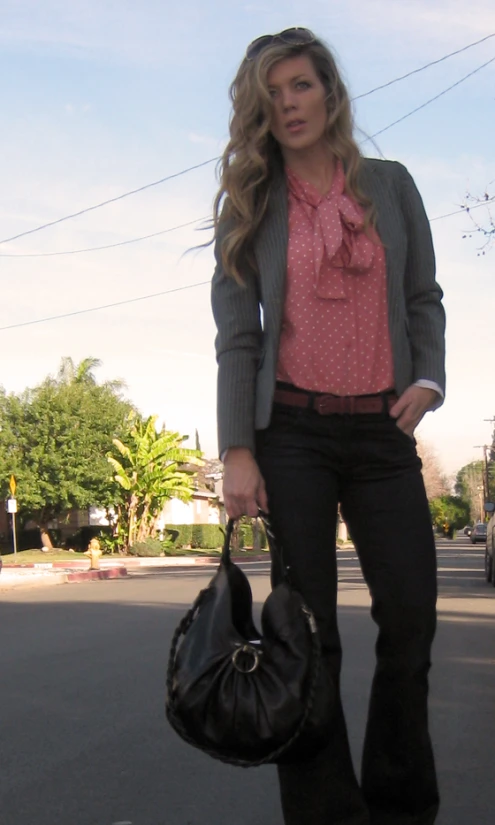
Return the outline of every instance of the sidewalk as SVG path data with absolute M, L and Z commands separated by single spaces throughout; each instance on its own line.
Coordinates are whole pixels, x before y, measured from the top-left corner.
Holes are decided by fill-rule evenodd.
M 0 592 L 14 588 L 21 587 L 27 588 L 57 584 L 62 584 L 86 581 L 115 579 L 127 576 L 127 569 L 120 567 L 112 567 L 100 570 L 72 570 L 68 569 L 62 570 L 40 570 L 24 567 L 4 567 L 0 573 Z
M 100 569 L 115 568 L 125 568 L 130 570 L 134 568 L 147 567 L 189 566 L 218 564 L 220 560 L 220 553 L 209 556 L 205 555 L 191 556 L 193 555 L 175 556 L 145 557 L 113 557 L 104 556 L 100 558 Z M 77 558 L 71 559 L 31 563 L 20 565 L 4 564 L 3 570 L 31 569 L 40 570 L 70 569 L 79 570 L 89 570 L 89 558 Z M 242 552 L 232 558 L 235 562 L 269 560 L 269 553 L 265 552 L 255 555 Z
M 118 559 L 103 557 L 100 561 L 100 570 L 89 570 L 89 559 L 70 559 L 51 562 L 43 562 L 20 565 L 4 565 L 0 573 L 0 592 L 15 587 L 29 587 L 121 578 L 128 575 L 128 572 L 142 568 L 155 568 L 203 566 L 210 567 L 219 563 L 220 555 L 213 556 L 182 556 L 137 558 L 129 557 Z M 238 555 L 232 560 L 240 563 L 246 561 L 269 561 L 269 554 L 265 553 L 258 555 Z

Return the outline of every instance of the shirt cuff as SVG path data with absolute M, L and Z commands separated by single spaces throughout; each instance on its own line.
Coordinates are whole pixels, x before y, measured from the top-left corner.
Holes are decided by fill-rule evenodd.
M 445 398 L 444 393 L 441 388 L 436 382 L 426 379 L 419 379 L 415 382 L 415 386 L 430 389 L 436 392 L 439 397 L 433 404 L 429 409 L 433 411 L 439 408 L 443 403 Z

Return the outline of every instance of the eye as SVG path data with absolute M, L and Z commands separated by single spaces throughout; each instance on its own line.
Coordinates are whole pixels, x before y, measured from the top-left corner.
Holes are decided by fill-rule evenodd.
M 301 89 L 303 90 L 308 89 L 312 86 L 311 85 L 308 81 L 298 81 L 296 84 L 296 89 Z
M 272 89 L 267 90 L 269 91 L 269 94 L 272 99 L 276 97 L 277 95 L 277 90 L 272 88 Z

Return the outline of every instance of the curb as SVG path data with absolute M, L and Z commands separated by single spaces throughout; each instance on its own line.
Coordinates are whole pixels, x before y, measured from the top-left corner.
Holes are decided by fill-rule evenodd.
M 65 575 L 67 583 L 75 582 L 114 579 L 124 577 L 128 575 L 128 572 L 126 568 L 119 567 L 100 570 L 93 570 L 77 572 L 70 572 Z

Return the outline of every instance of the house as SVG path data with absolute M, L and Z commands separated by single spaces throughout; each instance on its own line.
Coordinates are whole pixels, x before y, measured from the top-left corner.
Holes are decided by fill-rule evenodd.
M 216 491 L 204 488 L 205 489 L 194 489 L 190 502 L 184 502 L 174 498 L 167 501 L 157 525 L 159 531 L 167 526 L 182 524 L 221 524 L 225 523 L 222 504 Z M 78 523 L 78 527 L 89 525 L 94 526 L 105 526 L 109 524 L 105 510 L 97 507 L 91 507 L 86 511 L 77 511 L 73 517 Z
M 162 529 L 166 526 L 177 524 L 221 524 L 221 508 L 218 494 L 208 489 L 198 489 L 193 491 L 192 498 L 190 502 L 183 502 L 177 499 L 171 499 L 166 503 L 161 516 L 163 523 L 160 527 Z

